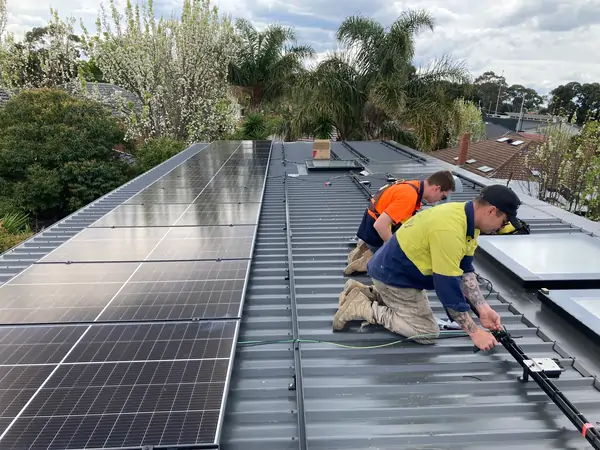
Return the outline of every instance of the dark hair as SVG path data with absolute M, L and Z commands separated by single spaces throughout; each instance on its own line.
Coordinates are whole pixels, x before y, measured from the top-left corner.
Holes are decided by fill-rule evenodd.
M 440 190 L 444 192 L 449 191 L 455 191 L 455 183 L 454 178 L 450 170 L 443 170 L 434 173 L 429 176 L 426 181 L 427 181 L 429 185 L 435 185 L 440 186 Z

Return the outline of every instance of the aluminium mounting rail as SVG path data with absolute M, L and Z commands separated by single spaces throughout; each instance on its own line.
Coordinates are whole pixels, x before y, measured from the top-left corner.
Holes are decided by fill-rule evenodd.
M 288 263 L 288 270 L 289 292 L 291 307 L 292 331 L 294 343 L 294 378 L 288 389 L 296 391 L 298 423 L 299 450 L 307 450 L 306 427 L 306 421 L 304 403 L 304 394 L 302 372 L 302 366 L 299 342 L 299 329 L 298 312 L 295 292 L 296 292 L 293 260 L 292 233 L 289 206 L 288 185 L 287 183 L 288 173 L 286 168 L 283 179 L 284 187 L 285 215 L 285 225 Z M 285 146 L 281 142 L 282 158 L 285 161 Z
M 403 146 L 395 142 L 391 141 L 382 140 L 381 143 L 385 146 L 391 149 L 404 156 L 408 156 L 408 157 L 417 161 L 423 164 L 427 164 L 428 163 L 427 159 L 415 153 L 408 147 Z
M 594 449 L 600 450 L 600 433 L 593 423 L 588 420 L 568 399 L 551 380 L 551 378 L 558 378 L 562 369 L 556 362 L 547 358 L 533 358 L 529 358 L 511 336 L 505 328 L 503 331 L 498 331 L 492 332 L 497 341 L 503 345 L 504 347 L 523 368 L 523 375 L 518 379 L 523 382 L 527 382 L 531 377 L 561 411 L 581 433 L 584 438 L 591 444 Z M 471 305 L 472 311 L 479 317 L 478 311 Z M 474 346 L 474 352 L 479 352 L 478 348 Z
M 352 153 L 360 160 L 364 163 L 366 164 L 370 164 L 370 159 L 362 153 L 357 150 L 347 142 L 345 141 L 341 141 L 342 145 Z

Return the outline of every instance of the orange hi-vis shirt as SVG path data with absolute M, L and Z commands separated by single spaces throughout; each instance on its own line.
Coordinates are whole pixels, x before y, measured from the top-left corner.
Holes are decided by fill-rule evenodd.
M 395 183 L 386 188 L 385 186 L 380 189 L 380 195 L 376 195 L 372 198 L 367 213 L 375 220 L 385 212 L 392 220 L 394 225 L 401 224 L 411 218 L 422 206 L 422 191 L 423 189 L 422 182 L 417 180 L 412 180 Z

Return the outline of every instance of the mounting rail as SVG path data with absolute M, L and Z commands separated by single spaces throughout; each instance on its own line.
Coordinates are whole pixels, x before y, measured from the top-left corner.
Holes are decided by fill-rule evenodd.
M 409 148 L 395 142 L 391 141 L 382 140 L 381 143 L 387 147 L 393 150 L 402 155 L 407 156 L 421 163 L 425 164 L 429 161 L 427 159 L 415 153 Z
M 296 299 L 295 277 L 294 273 L 292 243 L 292 235 L 289 204 L 287 168 L 283 179 L 284 187 L 285 215 L 285 224 L 287 252 L 288 276 L 290 307 L 292 319 L 292 336 L 294 340 L 293 346 L 294 352 L 294 376 L 287 389 L 296 392 L 299 446 L 299 450 L 307 450 L 306 425 L 306 421 L 304 403 L 303 373 L 300 347 L 298 342 L 299 338 L 299 328 L 298 311 Z M 283 143 L 281 144 L 282 154 L 282 158 L 285 159 L 285 148 Z
M 584 438 L 591 444 L 594 449 L 600 450 L 600 432 L 595 427 L 566 397 L 556 386 L 550 378 L 558 378 L 564 369 L 556 361 L 549 358 L 529 358 L 510 335 L 506 329 L 502 331 L 491 332 L 495 337 L 515 359 L 519 363 L 523 369 L 523 375 L 518 379 L 523 382 L 527 382 L 531 377 L 581 433 Z M 479 317 L 478 311 L 471 305 L 471 309 Z M 478 347 L 474 347 L 475 352 L 479 351 Z
M 341 141 L 342 145 L 352 153 L 359 159 L 364 163 L 366 164 L 370 163 L 370 159 L 363 154 L 357 150 L 347 142 L 345 141 Z

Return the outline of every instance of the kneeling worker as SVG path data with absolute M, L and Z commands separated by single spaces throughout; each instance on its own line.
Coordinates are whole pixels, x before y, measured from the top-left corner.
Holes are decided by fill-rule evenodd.
M 421 209 L 423 199 L 430 203 L 434 203 L 445 199 L 455 188 L 454 177 L 450 171 L 444 170 L 432 174 L 424 181 L 415 180 L 401 181 L 383 186 L 371 200 L 368 207 L 364 213 L 362 221 L 356 234 L 360 240 L 355 249 L 348 255 L 348 264 L 344 271 L 345 275 L 366 272 L 368 262 L 376 251 L 384 244 L 401 225 Z
M 340 297 L 340 307 L 333 320 L 333 330 L 342 330 L 347 322 L 353 320 L 365 320 L 372 324 L 378 323 L 391 331 L 407 337 L 428 335 L 414 341 L 429 345 L 439 334 L 438 325 L 428 301 L 426 290 L 435 290 L 448 315 L 454 319 L 471 338 L 476 346 L 482 350 L 489 350 L 498 343 L 493 335 L 474 323 L 470 315 L 471 305 L 478 310 L 482 327 L 492 330 L 501 330 L 500 316 L 488 305 L 481 294 L 472 263 L 479 233 L 494 233 L 509 223 L 518 228 L 520 224 L 516 216 L 520 201 L 517 195 L 508 187 L 494 184 L 483 189 L 478 197 L 468 202 L 442 204 L 421 212 L 407 221 L 368 263 L 368 272 L 373 281 L 373 287 L 368 287 L 353 280 L 348 281 Z

